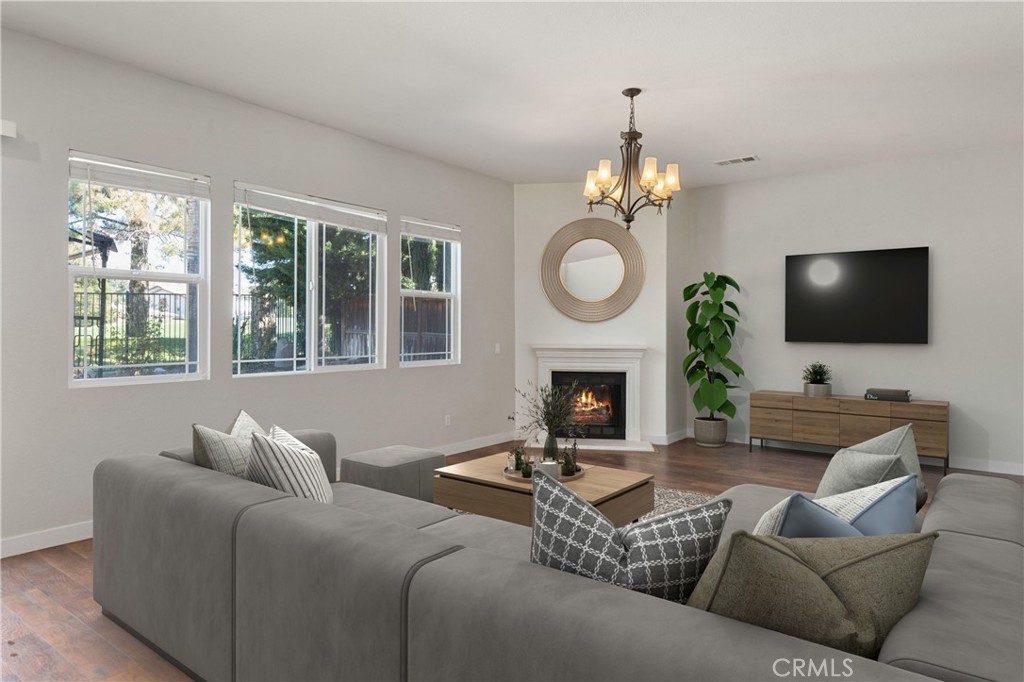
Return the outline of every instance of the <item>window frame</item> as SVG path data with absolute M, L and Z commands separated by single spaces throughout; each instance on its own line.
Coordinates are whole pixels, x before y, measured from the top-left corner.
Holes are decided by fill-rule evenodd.
M 403 216 L 401 220 L 400 247 L 404 246 L 404 237 L 448 242 L 451 246 L 451 292 L 430 291 L 415 289 L 404 289 L 401 284 L 402 271 L 399 267 L 398 289 L 399 293 L 399 367 L 403 368 L 454 365 L 461 365 L 461 347 L 462 259 L 461 228 L 457 225 Z M 405 298 L 420 298 L 450 300 L 451 316 L 451 358 L 430 360 L 402 359 L 405 302 Z
M 72 149 L 68 151 L 68 192 L 73 181 L 139 192 L 174 195 L 198 200 L 198 273 L 175 273 L 158 270 L 137 270 L 68 264 L 67 277 L 67 378 L 69 388 L 136 385 L 208 380 L 210 363 L 210 325 L 208 291 L 211 208 L 210 176 L 183 172 L 121 159 L 80 152 Z M 189 361 L 185 361 L 186 371 L 180 374 L 75 378 L 75 283 L 77 279 L 97 279 L 176 283 L 196 287 L 196 339 L 186 339 L 186 350 L 194 343 L 196 351 L 195 372 L 187 372 Z M 188 317 L 188 298 L 186 294 L 183 314 Z M 86 370 L 90 367 L 86 361 L 83 366 Z M 88 304 L 84 315 L 88 316 Z
M 232 378 L 247 378 L 302 375 L 317 373 L 375 370 L 386 368 L 386 325 L 384 316 L 386 295 L 387 213 L 380 209 L 370 208 L 309 195 L 295 193 L 236 181 L 234 185 L 233 213 L 236 208 L 261 210 L 294 219 L 305 224 L 305 264 L 306 280 L 302 285 L 305 289 L 305 368 L 280 371 L 235 372 L 242 360 L 233 356 L 230 370 Z M 376 242 L 376 253 L 373 263 L 376 278 L 373 311 L 376 327 L 374 335 L 374 361 L 356 364 L 324 364 L 318 349 L 323 322 L 320 318 L 320 268 L 323 225 L 335 228 L 374 235 Z M 234 301 L 240 275 L 237 269 L 233 274 L 232 297 Z M 240 337 L 233 333 L 232 344 L 237 349 Z M 238 253 L 240 244 L 236 238 L 232 253 Z M 295 291 L 301 286 L 296 282 Z

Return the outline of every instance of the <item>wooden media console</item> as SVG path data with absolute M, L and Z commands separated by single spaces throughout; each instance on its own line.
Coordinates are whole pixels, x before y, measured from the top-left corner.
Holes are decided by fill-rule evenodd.
M 760 438 L 762 447 L 766 439 L 842 447 L 856 444 L 912 422 L 918 455 L 943 459 L 944 472 L 948 467 L 948 445 L 949 403 L 945 401 L 927 401 L 895 402 L 865 399 L 859 396 L 833 396 L 826 398 L 808 397 L 799 392 L 779 391 L 758 391 L 750 393 L 750 449 L 755 438 Z

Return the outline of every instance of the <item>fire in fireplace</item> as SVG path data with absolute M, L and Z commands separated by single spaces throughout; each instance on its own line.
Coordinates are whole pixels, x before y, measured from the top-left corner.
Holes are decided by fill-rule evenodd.
M 624 372 L 552 372 L 552 384 L 556 386 L 570 386 L 576 381 L 574 401 L 575 420 L 584 438 L 625 439 L 625 407 L 624 392 L 626 376 Z M 556 433 L 560 437 L 566 437 L 567 433 Z

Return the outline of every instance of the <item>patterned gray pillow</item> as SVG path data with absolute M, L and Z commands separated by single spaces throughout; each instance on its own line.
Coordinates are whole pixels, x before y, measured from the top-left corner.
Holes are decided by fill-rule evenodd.
M 533 479 L 533 529 L 530 561 L 549 567 L 617 585 L 685 604 L 716 549 L 731 504 L 729 500 L 712 501 L 690 509 L 678 510 L 618 529 L 600 512 L 574 492 L 542 472 L 535 472 Z
M 251 447 L 249 442 L 198 424 L 193 424 L 193 456 L 197 465 L 235 476 L 245 478 Z

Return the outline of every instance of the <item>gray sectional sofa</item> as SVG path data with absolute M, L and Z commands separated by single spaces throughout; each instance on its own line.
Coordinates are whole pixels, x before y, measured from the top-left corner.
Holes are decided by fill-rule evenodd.
M 952 475 L 942 481 L 923 529 L 939 531 L 919 603 L 891 632 L 877 662 L 684 606 L 529 563 L 530 529 L 483 517 L 462 515 L 426 502 L 346 483 L 333 483 L 335 503 L 326 505 L 291 497 L 259 485 L 193 465 L 188 450 L 102 461 L 94 474 L 94 596 L 105 612 L 198 679 L 215 680 L 745 680 L 802 679 L 883 680 L 1021 680 L 1024 539 L 1021 487 L 1001 479 Z M 734 501 L 726 531 L 752 528 L 763 511 L 790 493 L 781 489 L 744 484 L 723 494 Z M 334 439 L 329 433 L 293 432 L 319 453 L 332 482 L 337 470 Z

